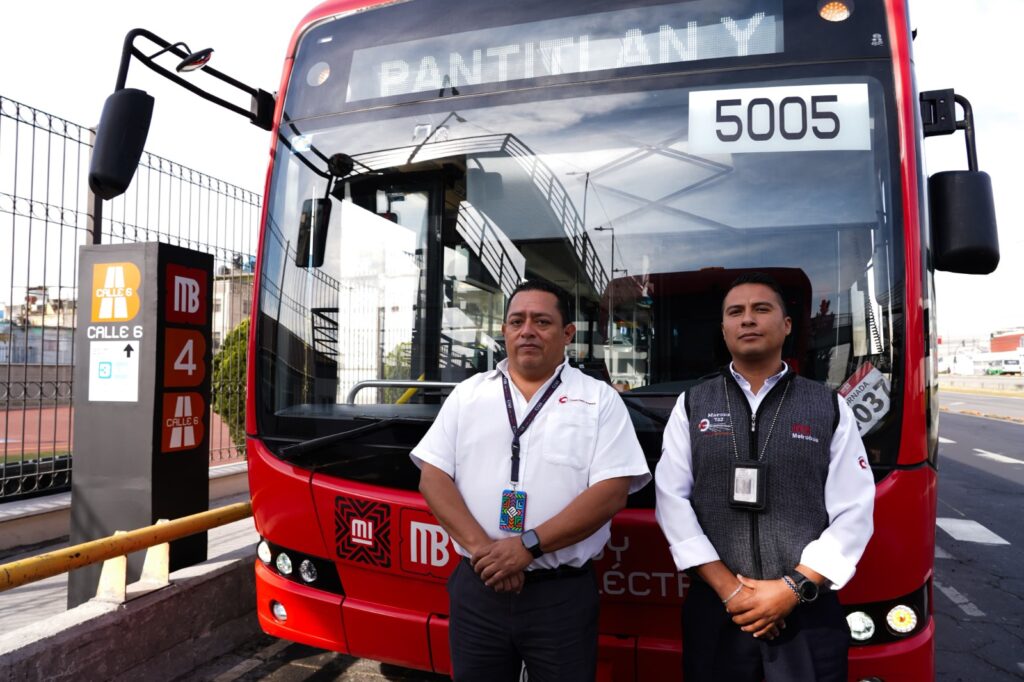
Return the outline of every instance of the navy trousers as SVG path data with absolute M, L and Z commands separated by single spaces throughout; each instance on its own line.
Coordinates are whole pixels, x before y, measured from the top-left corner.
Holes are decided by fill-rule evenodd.
M 776 639 L 762 641 L 740 630 L 725 610 L 717 594 L 704 581 L 695 580 L 683 606 L 683 662 L 684 682 L 847 682 L 849 630 L 836 594 L 830 590 L 822 590 L 818 599 L 811 603 L 798 604 L 785 620 L 787 626 Z
M 567 575 L 561 572 L 543 571 L 532 577 L 530 571 L 521 593 L 498 593 L 485 585 L 467 561 L 461 561 L 448 581 L 450 608 L 449 634 L 454 682 L 516 682 L 524 662 L 531 682 L 593 682 L 596 672 L 599 595 L 593 569 L 576 570 Z

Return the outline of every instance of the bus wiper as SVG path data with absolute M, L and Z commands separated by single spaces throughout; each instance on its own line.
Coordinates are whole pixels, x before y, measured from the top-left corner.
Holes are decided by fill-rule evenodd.
M 281 449 L 280 453 L 281 459 L 295 459 L 333 444 L 340 442 L 393 425 L 401 423 L 416 423 L 429 422 L 430 420 L 401 417 L 379 418 L 371 423 L 348 430 L 319 437 L 289 445 Z
M 658 396 L 679 395 L 666 393 L 665 394 L 649 393 L 633 395 L 626 393 L 619 394 L 627 408 L 647 417 L 652 420 L 662 425 L 666 425 L 669 417 L 664 417 L 645 407 L 634 402 L 630 399 L 642 399 L 646 397 Z

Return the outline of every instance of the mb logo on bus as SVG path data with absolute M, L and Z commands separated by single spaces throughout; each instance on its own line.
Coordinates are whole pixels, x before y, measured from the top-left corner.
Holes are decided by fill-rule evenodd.
M 428 512 L 404 507 L 401 511 L 400 564 L 403 571 L 431 578 L 441 582 L 445 581 L 455 564 L 460 560 L 460 556 L 455 552 L 449 535 Z
M 138 314 L 140 307 L 140 300 L 138 288 L 141 282 L 141 272 L 135 264 L 128 262 L 94 264 L 93 269 L 93 289 L 91 322 L 124 322 L 132 319 Z
M 410 562 L 425 564 L 435 567 L 446 566 L 450 558 L 450 553 L 448 548 L 449 536 L 445 530 L 437 524 L 412 521 L 410 525 L 410 533 L 411 537 L 409 545 L 410 554 L 409 558 Z

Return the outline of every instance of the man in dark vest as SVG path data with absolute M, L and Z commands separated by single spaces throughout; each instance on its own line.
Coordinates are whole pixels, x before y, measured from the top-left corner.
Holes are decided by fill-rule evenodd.
M 729 369 L 680 396 L 665 429 L 661 460 L 656 470 L 657 516 L 678 570 L 688 570 L 694 580 L 683 609 L 683 655 L 685 681 L 846 681 L 849 631 L 835 592 L 850 580 L 873 530 L 874 481 L 851 410 L 837 394 L 824 385 L 796 375 L 782 360 L 782 348 L 792 326 L 779 285 L 766 274 L 752 273 L 739 277 L 728 289 L 722 307 L 722 332 L 732 359 Z

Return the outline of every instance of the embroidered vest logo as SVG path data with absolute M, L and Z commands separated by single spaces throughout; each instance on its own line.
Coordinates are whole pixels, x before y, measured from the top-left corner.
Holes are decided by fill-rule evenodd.
M 795 439 L 809 441 L 809 442 L 818 443 L 820 442 L 819 438 L 813 435 L 810 425 L 800 424 L 793 424 L 791 428 L 791 437 Z
M 723 413 L 708 413 L 707 418 L 701 419 L 698 425 L 699 432 L 712 436 L 729 435 L 732 431 L 731 413 L 725 412 Z

